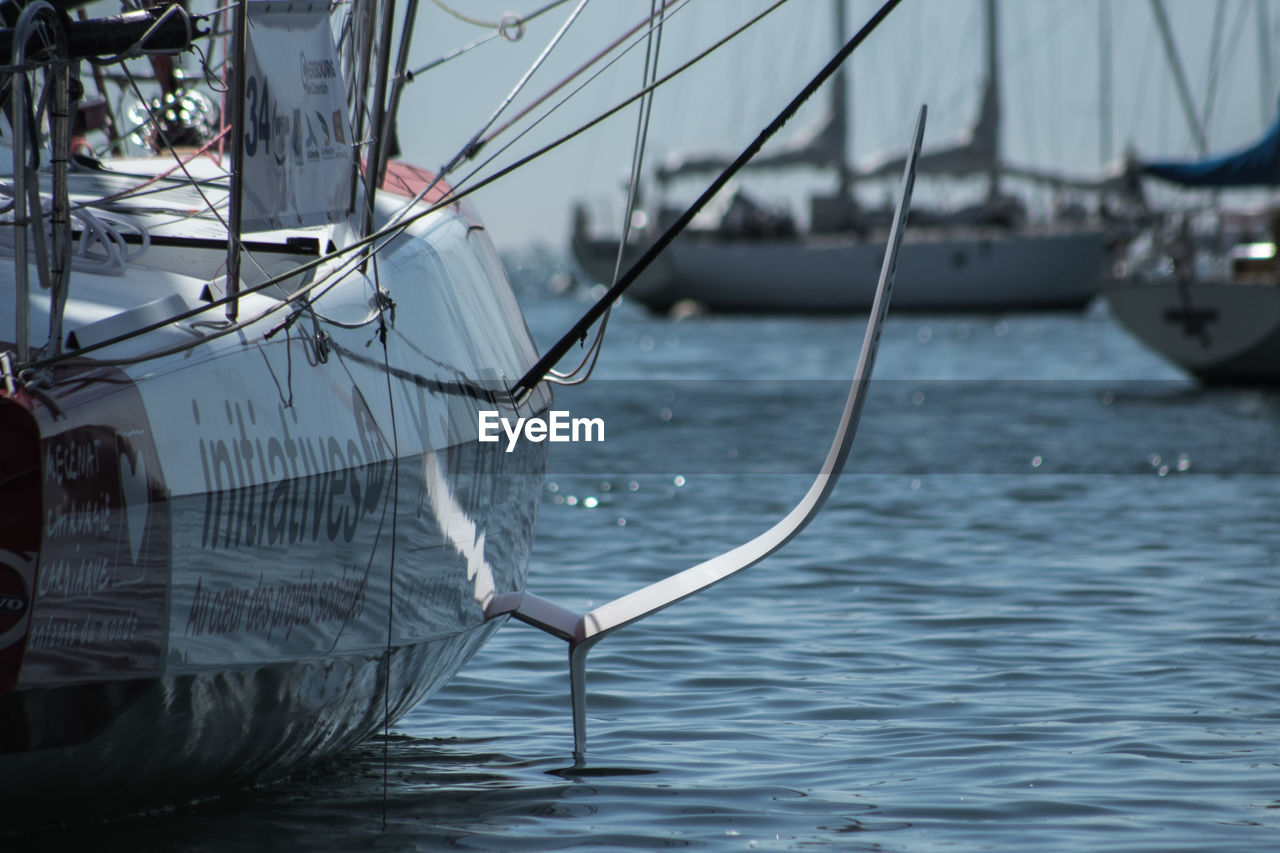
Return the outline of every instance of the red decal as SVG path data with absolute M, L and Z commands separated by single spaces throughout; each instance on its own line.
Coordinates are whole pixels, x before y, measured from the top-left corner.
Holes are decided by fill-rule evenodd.
M 41 536 L 38 565 L 35 573 L 20 686 L 29 687 L 108 681 L 159 673 L 167 623 L 167 587 L 169 580 L 169 508 L 160 465 L 139 395 L 128 378 L 116 371 L 95 372 L 55 386 L 58 412 L 41 407 L 36 411 L 42 434 L 37 458 L 40 462 L 40 517 L 36 526 Z

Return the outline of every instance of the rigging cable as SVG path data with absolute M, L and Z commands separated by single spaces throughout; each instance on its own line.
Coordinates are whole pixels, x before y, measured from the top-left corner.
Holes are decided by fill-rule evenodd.
M 448 195 L 436 203 L 437 208 L 462 198 L 549 152 L 644 97 L 649 93 L 695 65 L 787 1 L 778 0 L 773 5 L 674 71 L 568 134 L 482 180 L 480 184 L 464 191 L 458 190 L 555 112 L 560 107 L 638 45 L 640 40 L 635 41 L 535 121 L 452 185 Z M 482 148 L 549 96 L 591 65 L 648 22 L 652 26 L 652 19 L 645 18 L 547 93 L 505 124 L 492 132 L 481 143 Z M 405 204 L 400 213 L 389 222 L 387 229 L 394 226 L 443 179 L 443 171 Z M 671 15 L 688 5 L 691 0 L 668 0 L 667 7 L 677 2 L 682 3 Z M 409 222 L 424 214 L 415 214 Z
M 654 17 L 652 10 L 650 15 L 643 19 L 623 33 L 555 85 L 493 131 L 480 144 L 480 148 L 486 145 L 526 116 L 562 88 L 645 26 L 649 25 L 649 33 L 652 33 Z M 680 3 L 680 8 L 686 6 L 690 0 L 665 0 L 659 12 L 665 15 L 667 9 Z M 611 66 L 639 43 L 635 42 L 617 57 L 609 62 L 601 71 Z M 596 79 L 601 72 L 596 72 L 587 82 Z M 580 85 L 571 95 L 582 90 Z M 768 13 L 772 8 L 761 15 Z
M 122 62 L 121 66 L 133 90 L 143 104 L 155 127 L 157 136 L 164 144 L 188 180 L 189 184 L 197 191 L 209 210 L 227 231 L 230 239 L 232 231 L 231 227 L 188 170 L 186 161 L 181 158 L 164 132 L 158 119 L 144 98 L 131 71 Z M 268 275 L 265 269 L 252 252 L 242 246 L 241 250 L 263 275 Z M 232 283 L 228 281 L 228 289 Z
M 497 29 L 499 25 L 471 17 L 448 6 L 441 0 L 431 0 L 435 5 L 448 14 L 466 23 L 486 29 Z
M 625 250 L 629 237 L 639 185 L 641 179 L 654 93 L 650 91 L 649 95 L 641 102 L 641 109 L 638 116 L 622 231 L 616 256 L 610 286 L 616 283 L 621 271 Z M 607 326 L 611 313 L 611 309 L 603 314 L 591 344 L 580 365 L 565 374 L 554 370 L 549 373 L 548 380 L 554 383 L 567 386 L 583 384 L 590 379 L 598 360 Z M 662 31 L 662 20 L 657 5 L 658 0 L 651 0 L 650 18 L 659 17 L 655 38 L 653 26 L 649 31 L 641 85 L 647 85 L 651 82 L 650 75 L 656 78 Z M 586 373 L 579 378 L 578 374 L 585 369 Z
M 441 0 L 431 0 L 435 5 L 448 14 L 466 23 L 486 29 L 496 30 L 496 34 L 511 42 L 518 41 L 523 36 L 524 26 L 526 19 L 513 12 L 507 12 L 503 14 L 499 21 L 492 23 L 468 16 L 448 6 Z
M 630 96 L 569 132 L 490 174 L 466 189 L 453 188 L 440 200 L 411 215 L 403 214 L 377 231 L 352 242 L 346 246 L 241 290 L 241 296 L 264 291 L 343 256 L 351 255 L 378 241 L 383 241 L 374 251 L 378 251 L 415 223 L 453 205 L 566 144 L 690 69 L 788 1 L 777 0 L 773 4 L 649 86 Z M 143 326 L 130 332 L 83 347 L 76 352 L 32 360 L 21 366 L 23 371 L 38 370 L 77 360 L 85 355 L 189 319 L 230 303 L 232 297 L 219 297 L 204 305 Z M 240 331 L 299 300 L 306 299 L 334 276 L 335 272 L 300 287 L 274 305 L 264 309 L 254 317 L 230 323 L 209 333 L 205 341 Z M 202 342 L 196 341 L 162 348 L 134 356 L 111 359 L 94 359 L 97 366 L 119 366 L 130 365 L 187 351 Z M 856 48 L 902 0 L 887 0 L 880 11 L 850 43 Z M 634 266 L 622 279 L 628 280 L 641 272 Z M 430 186 L 419 193 L 415 200 L 419 201 L 429 192 Z M 653 259 L 641 258 L 645 266 Z M 321 295 L 336 284 L 330 283 Z M 813 93 L 805 91 L 805 99 Z
M 468 160 L 480 149 L 481 139 L 517 96 L 563 38 L 584 9 L 590 0 L 579 0 L 579 2 L 551 40 L 487 121 L 466 145 L 461 153 Z
M 399 478 L 399 459 L 398 436 L 388 345 L 389 330 L 386 314 L 388 306 L 394 318 L 394 304 L 387 299 L 377 299 L 379 325 L 378 336 L 381 342 L 383 354 L 383 363 L 392 434 L 392 477 L 390 551 L 388 574 L 388 600 L 386 646 L 386 679 L 384 691 L 383 751 L 383 828 L 386 828 L 389 760 L 390 698 L 395 586 Z M 379 295 L 383 293 L 380 282 L 378 257 L 374 254 L 372 261 L 375 286 Z
M 227 125 L 214 138 L 184 159 L 180 158 L 179 163 L 160 173 L 150 177 L 135 186 L 104 197 L 96 199 L 92 202 L 80 203 L 80 207 L 98 206 L 103 204 L 128 198 L 138 195 L 148 186 L 171 176 L 180 169 L 208 151 L 225 137 L 230 129 Z M 136 131 L 152 123 L 150 119 L 145 123 L 134 130 Z M 163 191 L 171 188 L 165 187 L 158 190 Z M 197 181 L 191 180 L 191 184 L 195 185 Z
M 707 188 L 699 197 L 645 252 L 630 268 L 624 276 L 610 288 L 556 344 L 552 346 L 511 390 L 513 395 L 523 397 L 532 391 L 575 342 L 583 338 L 590 327 L 607 310 L 701 210 L 763 147 L 794 115 L 797 111 L 879 25 L 902 0 L 887 0 L 882 6 L 775 118 Z
M 1217 91 L 1221 69 L 1220 58 L 1215 56 L 1212 65 L 1210 80 L 1203 107 L 1202 127 L 1211 128 L 1212 113 L 1217 101 Z M 1238 10 L 1228 47 L 1225 56 L 1232 57 L 1237 56 L 1237 51 L 1244 27 L 1247 22 L 1248 7 L 1242 3 Z
M 440 168 L 427 185 L 402 207 L 400 211 L 390 219 L 393 224 L 410 209 L 420 201 L 463 161 L 474 157 L 484 143 L 481 138 L 506 109 L 544 62 L 585 7 L 589 0 L 580 0 L 578 6 L 574 9 L 558 31 L 518 82 L 504 100 L 495 110 L 487 121 L 457 153 L 444 165 Z
M 441 65 L 457 57 L 498 37 L 502 37 L 510 41 L 516 41 L 520 37 L 512 38 L 503 33 L 502 25 L 510 21 L 522 35 L 524 25 L 570 0 L 552 0 L 533 12 L 522 16 L 515 13 L 506 13 L 501 21 L 496 24 L 488 25 L 495 30 L 490 34 L 463 45 L 417 68 L 406 72 L 404 78 L 405 82 L 412 82 L 416 76 Z
M 1220 57 L 1222 45 L 1222 30 L 1224 25 L 1225 11 L 1225 3 L 1218 3 L 1215 7 L 1212 35 L 1210 41 L 1209 69 L 1207 76 L 1202 113 L 1200 119 L 1202 126 L 1207 127 L 1212 113 L 1212 106 L 1220 70 Z M 1248 8 L 1242 4 L 1241 8 L 1244 12 Z
M 459 151 L 440 169 L 429 184 L 416 196 L 401 209 L 408 210 L 429 192 L 447 175 L 462 162 L 473 157 L 481 145 L 480 139 L 511 103 L 558 44 L 590 0 L 579 0 L 578 6 L 574 9 L 558 31 L 507 96 L 498 106 L 487 121 Z

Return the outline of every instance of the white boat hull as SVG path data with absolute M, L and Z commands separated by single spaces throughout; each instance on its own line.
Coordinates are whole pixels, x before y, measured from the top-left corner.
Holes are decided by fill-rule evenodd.
M 682 300 L 691 300 L 715 311 L 772 312 L 866 311 L 870 306 L 884 251 L 884 243 L 849 237 L 813 237 L 795 241 L 745 241 L 686 235 L 676 239 L 665 255 L 628 290 L 628 297 L 661 312 Z M 964 310 L 983 311 L 1080 308 L 1099 292 L 1108 263 L 1104 235 L 1100 229 L 1011 233 L 997 230 L 960 232 L 908 231 L 898 275 L 894 310 L 933 311 Z M 575 240 L 575 257 L 590 277 L 607 283 L 612 277 L 616 240 Z M 629 262 L 640 256 L 636 248 L 628 253 Z
M 109 347 L 52 373 L 47 384 L 0 395 L 0 492 L 9 517 L 0 532 L 0 663 L 0 789 L 8 812 L 29 821 L 74 819 L 174 801 L 271 779 L 362 739 L 403 714 L 449 679 L 499 626 L 483 612 L 493 594 L 523 590 L 545 465 L 545 445 L 522 442 L 515 452 L 477 440 L 477 411 L 502 407 L 492 396 L 533 364 L 536 352 L 491 244 L 469 213 L 450 208 L 417 223 L 378 256 L 368 275 L 350 274 L 287 324 L 289 308 L 175 354 L 116 365 L 103 364 L 198 338 L 210 328 L 188 319 Z M 164 287 L 194 301 L 200 279 L 160 275 L 140 262 L 128 277 L 76 276 L 67 327 L 87 338 L 130 324 L 129 308 L 151 301 Z M 373 278 L 396 304 L 383 352 Z M 47 322 L 47 297 L 33 297 L 32 339 Z M 262 294 L 243 298 L 242 317 L 276 303 Z M 543 391 L 520 411 L 545 411 L 551 398 Z M 14 328 L 11 307 L 0 329 Z
M 1228 383 L 1272 383 L 1280 381 L 1280 288 L 1273 284 L 1209 283 L 1180 285 L 1173 283 L 1140 283 L 1106 290 L 1106 298 L 1113 316 L 1133 334 L 1158 354 L 1205 381 Z

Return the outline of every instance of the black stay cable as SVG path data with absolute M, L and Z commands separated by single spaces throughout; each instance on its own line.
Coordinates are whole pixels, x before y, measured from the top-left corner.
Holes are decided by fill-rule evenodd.
M 586 331 L 707 202 L 767 142 L 902 0 L 889 0 L 806 87 L 672 227 L 652 246 L 549 352 L 540 359 L 512 389 L 512 394 L 534 388 L 576 341 L 585 339 Z M 344 256 L 353 264 L 350 256 L 379 241 L 389 241 L 414 223 L 473 194 L 552 151 L 608 119 L 648 93 L 677 77 L 742 31 L 743 27 L 686 63 L 572 131 L 464 189 L 454 188 L 424 209 L 392 223 L 337 250 L 311 260 L 261 283 L 240 289 L 239 297 L 261 292 Z M 86 355 L 229 304 L 236 298 L 230 295 L 210 300 L 206 304 L 74 351 L 38 358 L 20 366 L 23 373 L 46 370 L 64 363 L 82 363 Z M 252 321 L 242 320 L 205 332 L 202 339 L 120 359 L 93 359 L 95 366 L 132 364 L 185 351 L 200 343 L 241 331 L 260 318 L 288 307 L 292 303 L 310 298 L 314 290 L 325 287 L 325 282 L 306 283 Z M 781 0 L 764 13 L 752 19 L 752 24 L 788 0 Z M 349 271 L 324 277 L 326 281 L 347 275 Z
M 238 296 L 229 295 L 210 300 L 204 305 L 157 321 L 114 337 L 81 347 L 76 351 L 37 359 L 19 366 L 24 373 L 45 370 L 65 362 L 80 362 L 88 354 L 230 304 L 238 298 L 272 288 L 341 257 L 347 257 L 343 264 L 354 265 L 352 257 L 364 248 L 380 241 L 385 244 L 416 222 L 454 204 L 529 164 L 583 134 L 688 70 L 789 0 L 778 0 L 773 5 L 699 54 L 659 79 L 570 132 L 479 180 L 465 189 L 456 185 L 446 191 L 444 196 L 422 210 L 390 223 L 378 230 L 335 250 L 254 285 L 240 288 Z M 296 302 L 312 298 L 312 292 L 326 285 L 318 281 L 303 285 L 273 307 L 248 320 L 242 319 L 205 332 L 203 339 L 120 359 L 94 359 L 94 365 L 118 365 L 131 364 L 183 352 L 202 342 L 241 331 L 269 314 L 283 309 Z M 327 275 L 324 281 L 349 275 L 348 271 Z M 464 181 L 473 178 L 478 171 L 464 177 Z M 414 202 L 426 196 L 425 189 Z M 372 252 L 381 250 L 379 244 Z
M 518 399 L 535 388 L 574 345 L 584 341 L 590 328 L 622 295 L 626 290 L 684 229 L 709 201 L 731 180 L 794 115 L 799 109 L 836 71 L 843 63 L 899 4 L 902 0 L 887 0 L 882 6 L 775 118 L 707 188 L 677 220 L 649 246 L 645 252 L 611 288 L 585 312 L 576 324 L 547 351 L 511 389 L 512 397 Z

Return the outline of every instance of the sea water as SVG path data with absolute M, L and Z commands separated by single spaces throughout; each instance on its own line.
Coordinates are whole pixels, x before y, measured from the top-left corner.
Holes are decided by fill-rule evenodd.
M 157 817 L 119 822 L 56 839 L 142 850 L 506 850 L 656 848 L 727 850 L 1266 850 L 1280 847 L 1280 457 L 1276 447 L 1280 394 L 1260 389 L 1205 389 L 1146 351 L 1097 306 L 1085 313 L 890 317 L 849 469 L 819 519 L 782 551 L 746 573 L 604 640 L 588 658 L 588 753 L 574 761 L 565 644 L 519 623 L 507 624 L 453 683 L 402 720 L 390 733 L 284 784 Z M 865 318 L 694 317 L 678 322 L 625 305 L 611 317 L 603 358 L 588 385 L 559 391 L 556 407 L 605 421 L 604 442 L 553 446 L 529 588 L 570 608 L 587 609 L 734 546 L 768 528 L 798 500 L 822 462 L 851 377 Z M 580 297 L 523 292 L 522 298 L 539 345 L 546 347 L 587 305 Z

